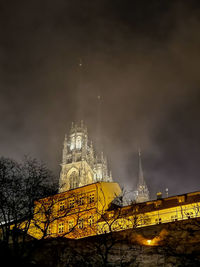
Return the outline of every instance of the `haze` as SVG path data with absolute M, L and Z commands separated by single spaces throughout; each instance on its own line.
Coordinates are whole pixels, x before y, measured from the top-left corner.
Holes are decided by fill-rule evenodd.
M 97 140 L 100 131 L 103 148 L 108 157 L 114 180 L 131 189 L 136 185 L 138 166 L 137 149 L 141 147 L 144 174 L 153 199 L 157 191 L 163 191 L 167 186 L 170 195 L 200 190 L 199 181 L 200 166 L 199 162 L 200 154 L 199 98 L 200 94 L 200 16 L 199 1 L 94 1 L 63 1 L 31 1 L 0 1 L 0 23 L 1 27 L 0 52 L 0 155 L 20 160 L 27 154 L 46 162 L 49 168 L 59 177 L 62 148 L 65 133 L 69 131 L 72 121 L 85 121 L 91 140 Z M 98 111 L 98 95 L 101 96 L 101 113 L 99 118 Z M 83 66 L 80 74 L 79 62 L 82 58 Z

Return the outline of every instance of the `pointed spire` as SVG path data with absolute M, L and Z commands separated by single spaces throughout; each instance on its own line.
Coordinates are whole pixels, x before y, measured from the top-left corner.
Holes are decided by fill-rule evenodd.
M 141 151 L 140 149 L 138 150 L 139 164 L 138 180 L 137 191 L 136 202 L 144 202 L 149 200 L 149 191 L 144 178 L 142 166 Z

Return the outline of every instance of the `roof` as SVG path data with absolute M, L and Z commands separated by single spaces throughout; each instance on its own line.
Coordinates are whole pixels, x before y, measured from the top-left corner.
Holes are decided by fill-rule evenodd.
M 109 210 L 104 215 L 104 219 L 109 217 L 112 212 L 114 217 L 115 216 L 129 216 L 134 214 L 138 214 L 143 213 L 159 210 L 161 210 L 174 207 L 193 203 L 200 202 L 200 191 L 195 191 L 197 192 L 192 192 L 190 193 L 163 198 L 157 200 L 149 201 L 141 203 L 135 203 L 131 205 L 120 207 L 115 205 L 111 205 Z

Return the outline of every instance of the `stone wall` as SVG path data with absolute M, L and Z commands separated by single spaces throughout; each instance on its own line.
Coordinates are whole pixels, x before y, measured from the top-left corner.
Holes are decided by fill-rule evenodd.
M 77 266 L 79 267 L 84 266 L 131 266 L 147 267 L 164 266 L 168 267 L 175 266 L 200 266 L 200 219 L 191 219 L 184 221 L 158 225 L 134 230 L 129 230 L 103 235 L 76 240 L 70 240 L 65 238 L 61 238 L 37 241 L 27 244 L 27 267 L 31 262 L 32 266 L 56 267 Z

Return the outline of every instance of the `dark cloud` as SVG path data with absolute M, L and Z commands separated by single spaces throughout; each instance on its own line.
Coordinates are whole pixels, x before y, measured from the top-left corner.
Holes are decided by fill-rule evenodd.
M 1 76 L 0 87 L 0 150 L 2 155 L 20 159 L 25 154 L 30 154 L 47 162 L 59 177 L 59 166 L 64 135 L 69 130 L 71 122 L 83 119 L 88 126 L 90 138 L 96 141 L 99 129 L 97 96 L 100 94 L 102 98 L 101 111 L 101 138 L 112 169 L 114 178 L 122 184 L 134 187 L 137 177 L 137 150 L 139 145 L 142 149 L 144 173 L 153 197 L 158 190 L 163 190 L 168 186 L 170 194 L 199 190 L 198 176 L 200 171 L 199 164 L 199 100 L 200 75 L 199 71 L 200 53 L 200 17 L 198 1 L 147 1 L 118 1 L 44 1 L 14 1 L 1 3 L 1 13 L 0 72 Z M 78 64 L 80 57 L 84 63 L 80 74 Z

